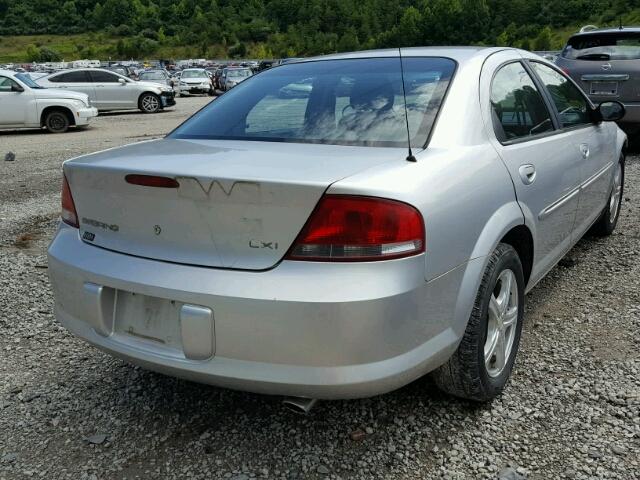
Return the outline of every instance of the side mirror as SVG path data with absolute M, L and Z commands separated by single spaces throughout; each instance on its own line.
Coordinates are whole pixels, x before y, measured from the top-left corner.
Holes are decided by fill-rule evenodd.
M 11 87 L 11 92 L 14 92 L 19 93 L 24 92 L 24 88 L 21 86 L 16 84 L 12 84 Z
M 119 78 L 118 81 L 121 85 L 126 85 L 126 80 L 122 78 Z
M 604 121 L 617 121 L 621 120 L 624 116 L 626 112 L 625 108 L 623 104 L 617 101 L 606 101 L 601 103 L 600 103 L 596 109 L 599 115 L 599 118 Z

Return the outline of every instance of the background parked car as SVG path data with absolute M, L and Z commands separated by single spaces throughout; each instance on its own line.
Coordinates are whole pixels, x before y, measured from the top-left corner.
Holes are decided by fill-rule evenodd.
M 37 81 L 42 86 L 53 88 L 61 88 L 81 92 L 88 95 L 93 105 L 97 107 L 99 111 L 105 111 L 139 109 L 146 113 L 155 113 L 166 107 L 175 105 L 174 91 L 169 87 L 153 82 L 143 82 L 135 81 L 111 71 L 103 69 L 89 68 L 87 69 L 75 69 L 52 74 Z
M 176 81 L 167 71 L 159 69 L 154 70 L 147 70 L 139 74 L 139 81 L 152 82 L 157 83 L 168 86 L 174 89 Z
M 191 94 L 206 94 L 213 96 L 215 92 L 211 78 L 209 76 L 205 70 L 200 68 L 183 69 L 179 83 L 179 92 L 180 96 Z
M 64 133 L 72 126 L 80 127 L 88 125 L 90 119 L 98 115 L 97 109 L 91 106 L 89 98 L 86 94 L 71 91 L 45 88 L 34 82 L 27 73 L 18 73 L 6 70 L 0 70 L 0 128 L 45 128 L 52 133 Z
M 222 74 L 225 67 L 223 66 L 219 66 L 213 73 L 212 81 L 215 89 L 220 90 L 222 90 L 221 79 Z
M 137 70 L 134 66 L 116 65 L 112 65 L 104 68 L 107 70 L 109 70 L 131 79 L 135 80 L 138 79 Z
M 580 32 L 570 37 L 566 45 L 557 59 L 556 64 L 571 77 L 589 96 L 594 103 L 610 100 L 618 100 L 624 104 L 626 113 L 620 124 L 626 131 L 636 133 L 640 130 L 640 102 L 638 102 L 638 93 L 640 89 L 640 28 L 619 28 L 599 29 L 593 28 L 585 28 Z
M 250 68 L 230 68 L 225 70 L 224 77 L 223 90 L 227 91 L 234 87 L 254 74 Z

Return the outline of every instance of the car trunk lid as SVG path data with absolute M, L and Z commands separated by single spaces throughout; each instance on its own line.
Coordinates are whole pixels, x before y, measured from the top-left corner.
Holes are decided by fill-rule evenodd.
M 80 223 L 80 234 L 86 242 L 118 252 L 170 262 L 235 269 L 260 270 L 271 268 L 283 257 L 302 228 L 322 195 L 331 183 L 373 166 L 402 159 L 403 149 L 284 143 L 165 139 L 136 144 L 78 158 L 65 163 L 65 174 L 70 184 Z M 153 187 L 127 182 L 126 175 L 146 175 L 174 179 L 177 187 Z

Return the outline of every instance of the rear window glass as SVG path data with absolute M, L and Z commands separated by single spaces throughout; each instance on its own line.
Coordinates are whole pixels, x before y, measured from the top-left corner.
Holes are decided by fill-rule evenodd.
M 400 59 L 395 57 L 320 61 L 294 63 L 267 70 L 242 83 L 200 111 L 170 135 L 174 138 L 227 139 L 368 146 L 403 147 L 407 145 L 407 135 Z M 424 147 L 455 69 L 455 62 L 451 59 L 431 57 L 404 57 L 403 62 L 411 147 Z
M 563 58 L 582 60 L 627 60 L 640 59 L 640 34 L 631 32 L 621 33 L 616 33 L 580 35 L 572 37 L 568 42 L 562 53 Z

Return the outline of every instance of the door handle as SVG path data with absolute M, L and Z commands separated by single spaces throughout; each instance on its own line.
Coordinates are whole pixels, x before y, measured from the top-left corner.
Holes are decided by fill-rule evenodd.
M 588 144 L 582 143 L 584 144 L 580 144 L 579 148 L 583 159 L 587 159 L 588 158 L 590 153 Z
M 526 164 L 519 167 L 519 174 L 523 183 L 526 185 L 531 185 L 535 181 L 536 177 L 536 170 L 534 165 L 530 164 Z

